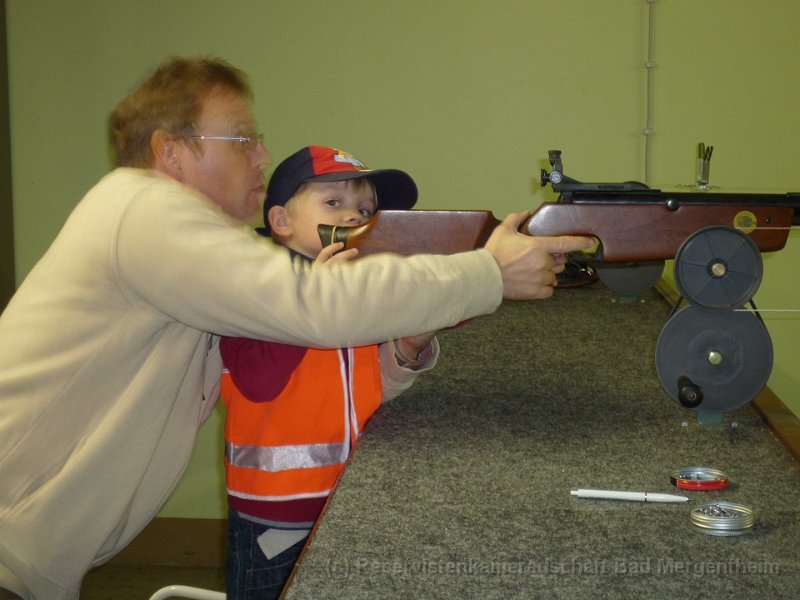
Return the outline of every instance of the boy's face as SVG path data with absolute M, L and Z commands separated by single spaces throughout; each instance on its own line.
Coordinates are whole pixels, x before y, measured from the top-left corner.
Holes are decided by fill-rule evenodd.
M 283 206 L 272 207 L 269 212 L 269 216 L 272 235 L 284 245 L 310 258 L 315 258 L 323 247 L 316 227 L 320 224 L 339 226 L 357 226 L 370 220 L 375 213 L 377 206 L 374 188 L 367 179 L 332 182 L 316 182 L 308 183 Z

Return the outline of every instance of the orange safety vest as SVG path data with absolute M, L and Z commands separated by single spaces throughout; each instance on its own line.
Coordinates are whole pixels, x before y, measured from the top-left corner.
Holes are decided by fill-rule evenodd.
M 225 427 L 225 462 L 228 493 L 243 498 L 266 501 L 284 501 L 328 495 L 342 470 L 353 445 L 367 421 L 380 405 L 382 397 L 381 377 L 377 345 L 334 350 L 308 349 L 282 392 L 271 401 L 251 402 L 238 390 L 229 372 L 223 372 L 221 392 L 227 411 Z

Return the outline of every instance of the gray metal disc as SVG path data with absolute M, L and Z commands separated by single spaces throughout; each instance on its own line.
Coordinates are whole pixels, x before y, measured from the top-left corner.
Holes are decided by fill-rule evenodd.
M 760 285 L 763 274 L 763 261 L 758 247 L 749 236 L 733 228 L 721 226 L 712 226 L 700 230 L 687 238 L 677 253 L 675 259 L 674 276 L 677 287 L 689 303 L 711 310 L 728 310 L 742 307 L 754 296 Z
M 624 296 L 635 296 L 649 289 L 659 281 L 663 273 L 664 267 L 664 261 L 651 261 L 638 263 L 594 263 L 595 271 L 600 281 L 610 289 L 619 293 Z
M 714 413 L 729 412 L 746 404 L 756 397 L 765 386 L 772 370 L 773 350 L 770 336 L 763 322 L 753 312 L 743 311 L 710 312 L 688 305 L 667 321 L 658 339 L 656 349 L 656 369 L 662 385 L 672 398 L 681 404 L 678 381 L 684 377 L 702 390 L 702 401 L 693 410 Z

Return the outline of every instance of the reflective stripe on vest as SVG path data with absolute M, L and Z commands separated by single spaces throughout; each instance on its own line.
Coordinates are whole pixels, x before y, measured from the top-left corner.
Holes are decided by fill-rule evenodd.
M 263 447 L 248 445 L 238 446 L 226 441 L 225 458 L 231 466 L 274 472 L 292 469 L 304 469 L 341 463 L 348 455 L 349 444 L 317 444 L 270 447 Z

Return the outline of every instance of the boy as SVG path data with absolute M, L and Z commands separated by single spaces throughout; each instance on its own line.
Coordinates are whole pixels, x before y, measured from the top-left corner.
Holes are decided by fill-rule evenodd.
M 433 367 L 439 351 L 433 333 L 363 347 L 322 350 L 240 338 L 223 338 L 220 347 L 225 367 L 221 392 L 228 411 L 225 425 L 229 526 L 226 590 L 229 598 L 277 598 L 362 429 L 381 402 L 395 397 L 411 385 L 419 372 Z M 370 220 L 377 209 L 410 209 L 417 200 L 417 187 L 406 173 L 396 170 L 371 170 L 345 151 L 312 145 L 293 154 L 277 167 L 268 186 L 262 233 L 290 250 L 297 260 L 316 260 L 315 269 L 354 257 L 355 250 L 333 256 L 340 244 L 323 249 L 317 230 L 319 224 L 354 226 Z

